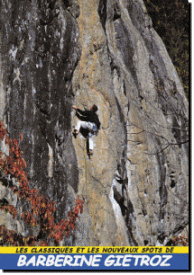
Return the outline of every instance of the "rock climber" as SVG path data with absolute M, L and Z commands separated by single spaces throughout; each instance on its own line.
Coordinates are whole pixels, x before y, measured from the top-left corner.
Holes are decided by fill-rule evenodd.
M 79 120 L 73 132 L 74 137 L 76 137 L 79 133 L 81 128 L 86 129 L 88 132 L 89 151 L 88 155 L 93 155 L 93 135 L 97 135 L 98 131 L 100 128 L 101 123 L 100 122 L 97 114 L 95 113 L 98 111 L 98 107 L 94 104 L 90 109 L 91 110 L 86 110 L 84 111 L 80 109 L 75 106 L 72 108 L 76 110 L 76 115 L 79 119 Z

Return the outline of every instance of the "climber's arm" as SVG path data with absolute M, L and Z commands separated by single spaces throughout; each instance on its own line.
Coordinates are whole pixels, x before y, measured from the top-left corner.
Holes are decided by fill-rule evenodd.
M 88 121 L 88 120 L 87 116 L 80 115 L 77 111 L 76 114 L 76 115 L 80 120 L 84 121 Z
M 81 115 L 86 117 L 88 115 L 88 111 L 84 111 L 78 108 L 77 107 L 76 112 L 81 114 Z
M 76 112 L 80 113 L 82 115 L 87 115 L 87 111 L 83 111 L 76 106 L 74 106 L 76 105 L 72 106 L 75 111 L 76 109 Z
M 89 120 L 88 116 L 89 118 L 90 111 L 86 110 L 84 111 L 75 106 L 73 106 L 73 109 L 77 110 L 76 111 L 76 115 L 80 120 L 85 121 L 89 121 L 88 118 Z

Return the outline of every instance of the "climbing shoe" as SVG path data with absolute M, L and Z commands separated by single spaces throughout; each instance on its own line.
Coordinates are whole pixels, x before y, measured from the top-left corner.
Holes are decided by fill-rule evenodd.
M 91 155 L 89 156 L 93 155 L 93 150 L 90 149 L 88 153 L 88 155 Z

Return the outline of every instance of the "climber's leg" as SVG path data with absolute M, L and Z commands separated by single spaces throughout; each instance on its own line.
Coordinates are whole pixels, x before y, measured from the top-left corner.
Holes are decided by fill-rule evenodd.
M 78 133 L 80 130 L 80 128 L 86 129 L 90 131 L 92 131 L 94 127 L 94 123 L 89 122 L 85 121 L 83 121 L 79 120 L 77 123 L 76 127 L 75 128 L 75 129 Z
M 78 120 L 77 124 L 74 128 L 73 133 L 74 137 L 77 138 L 75 137 L 79 134 L 81 127 L 85 129 L 86 129 L 86 125 L 87 126 L 85 121 Z
M 82 127 L 81 123 L 82 125 L 82 121 L 78 120 L 77 124 L 74 129 L 74 134 L 78 134 L 80 130 L 81 126 Z
M 93 141 L 93 135 L 90 131 L 88 140 L 89 144 L 89 154 L 92 155 L 93 153 L 93 144 L 94 146 Z
M 80 120 L 78 121 L 73 133 L 74 137 L 76 137 L 79 132 L 81 128 L 86 129 L 89 131 L 88 137 L 89 149 L 89 154 L 92 155 L 93 153 L 93 135 L 94 123 L 83 121 Z

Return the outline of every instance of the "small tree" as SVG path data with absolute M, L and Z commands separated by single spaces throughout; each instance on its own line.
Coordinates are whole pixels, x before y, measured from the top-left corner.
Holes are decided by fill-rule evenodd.
M 56 210 L 55 207 L 55 203 L 44 196 L 40 195 L 36 189 L 30 189 L 28 182 L 26 169 L 26 163 L 22 156 L 22 152 L 19 143 L 24 139 L 21 133 L 19 140 L 10 138 L 5 128 L 4 124 L 0 121 L 0 140 L 4 140 L 9 149 L 9 155 L 4 156 L 0 150 L 0 166 L 1 180 L 6 181 L 8 186 L 13 193 L 17 194 L 18 201 L 22 202 L 25 200 L 31 206 L 31 210 L 24 212 L 24 211 L 19 215 L 16 207 L 10 205 L 6 200 L 2 200 L 0 204 L 0 209 L 10 213 L 14 219 L 16 218 L 33 227 L 40 227 L 38 236 L 30 236 L 26 238 L 12 230 L 8 230 L 5 226 L 1 225 L 0 228 L 0 233 L 1 245 L 27 246 L 34 245 L 48 245 L 48 240 L 52 241 L 56 244 L 64 238 L 64 236 L 68 237 L 71 231 L 75 229 L 75 222 L 78 217 L 83 211 L 84 198 L 79 196 L 76 198 L 74 209 L 68 212 L 68 218 L 62 219 L 59 223 L 55 223 L 54 216 Z M 19 186 L 13 185 L 12 179 L 15 178 L 19 182 Z

